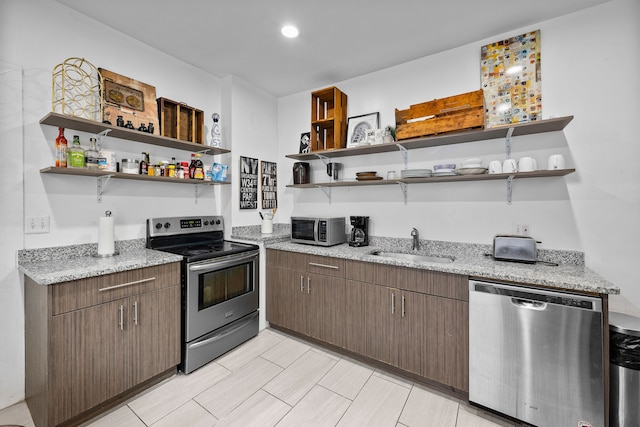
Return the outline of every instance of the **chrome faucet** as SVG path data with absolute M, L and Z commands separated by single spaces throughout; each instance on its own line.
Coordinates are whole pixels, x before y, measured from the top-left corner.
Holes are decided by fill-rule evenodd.
M 417 229 L 415 228 L 413 228 L 411 232 L 411 235 L 413 239 L 412 244 L 412 250 L 416 251 L 420 249 L 419 237 L 419 233 Z

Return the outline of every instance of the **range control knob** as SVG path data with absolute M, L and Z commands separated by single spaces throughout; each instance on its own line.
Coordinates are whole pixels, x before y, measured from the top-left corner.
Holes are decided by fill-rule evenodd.
M 167 222 L 164 224 L 164 228 L 166 229 L 169 229 L 171 225 L 169 222 Z
M 156 229 L 160 230 L 162 228 L 162 224 L 161 223 L 157 223 L 155 226 Z
M 209 225 L 209 221 L 207 220 L 204 221 L 204 226 L 208 226 Z
M 216 220 L 216 224 L 218 224 L 218 225 L 222 222 L 219 220 L 220 219 Z

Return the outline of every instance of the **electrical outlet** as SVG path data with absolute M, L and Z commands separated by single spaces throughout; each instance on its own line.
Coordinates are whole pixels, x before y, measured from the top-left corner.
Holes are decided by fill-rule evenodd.
M 528 224 L 522 224 L 521 227 L 521 231 L 523 236 L 530 236 L 530 228 Z
M 514 235 L 518 235 L 518 236 L 522 235 L 522 224 L 518 223 L 513 223 L 513 229 L 512 231 Z
M 25 222 L 25 234 L 41 234 L 50 232 L 50 218 L 47 214 L 46 216 L 27 216 Z

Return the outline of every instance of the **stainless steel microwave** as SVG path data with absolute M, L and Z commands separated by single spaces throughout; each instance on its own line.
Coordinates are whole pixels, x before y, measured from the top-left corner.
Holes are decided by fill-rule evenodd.
M 332 246 L 346 242 L 345 221 L 344 217 L 325 218 L 311 217 L 291 217 L 291 241 L 293 242 L 323 246 Z

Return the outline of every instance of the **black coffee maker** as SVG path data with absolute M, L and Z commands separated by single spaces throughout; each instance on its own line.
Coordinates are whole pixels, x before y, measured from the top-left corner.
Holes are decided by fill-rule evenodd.
M 369 222 L 369 216 L 351 216 L 350 221 L 352 228 L 350 235 L 349 241 L 349 245 L 357 247 L 368 246 L 369 242 L 368 228 Z

